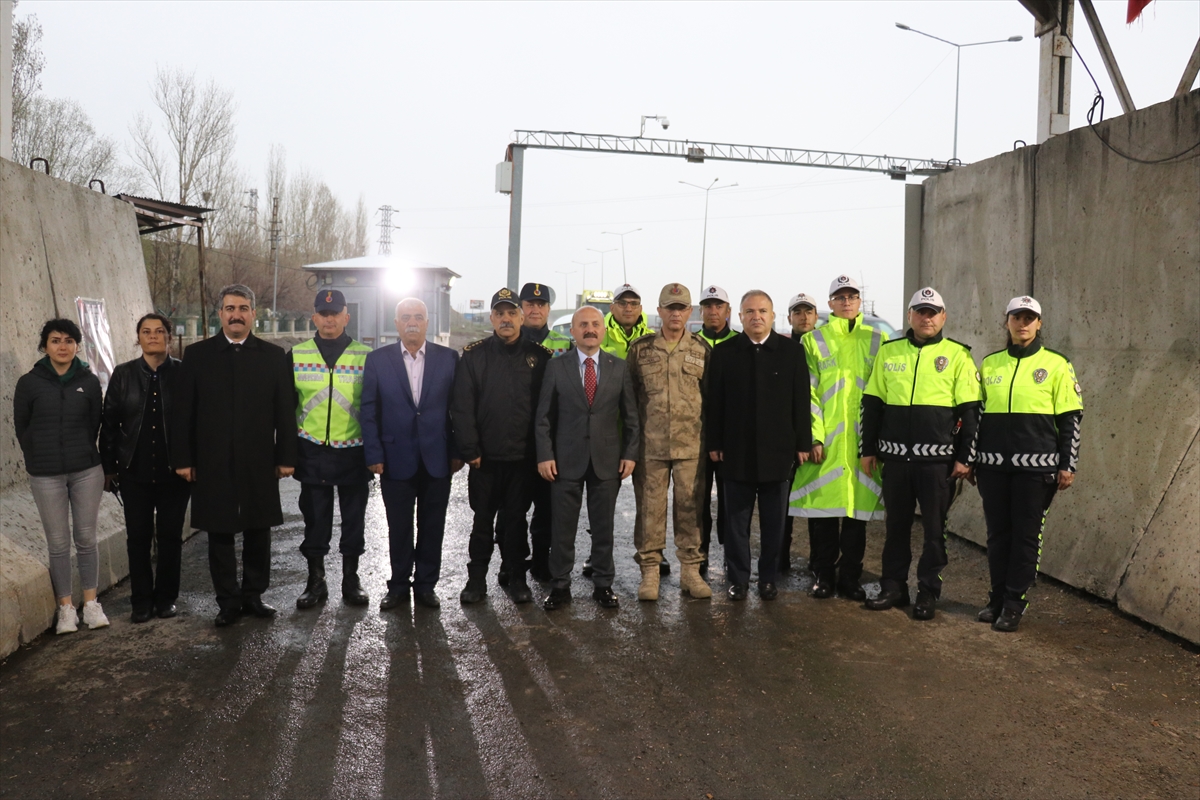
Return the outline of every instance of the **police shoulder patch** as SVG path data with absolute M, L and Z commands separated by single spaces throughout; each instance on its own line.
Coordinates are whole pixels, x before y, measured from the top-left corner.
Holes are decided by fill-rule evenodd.
M 463 352 L 467 352 L 480 345 L 484 343 L 487 339 L 485 338 L 472 342 L 468 344 L 463 347 Z
M 653 332 L 650 332 L 637 337 L 630 342 L 628 346 L 632 347 L 640 343 L 647 342 L 653 339 L 657 334 Z
M 971 346 L 965 343 L 959 341 L 955 339 L 948 337 L 944 337 L 946 341 L 949 341 L 962 347 L 969 352 L 972 350 Z
M 553 357 L 555 351 L 547 347 L 543 344 L 537 342 L 537 346 L 547 354 Z

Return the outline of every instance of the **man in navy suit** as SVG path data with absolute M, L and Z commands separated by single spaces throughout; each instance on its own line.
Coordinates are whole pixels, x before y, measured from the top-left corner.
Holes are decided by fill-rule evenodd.
M 370 470 L 381 477 L 381 489 L 389 527 L 389 545 L 392 575 L 379 608 L 386 610 L 408 602 L 410 589 L 416 603 L 434 609 L 441 605 L 434 591 L 440 572 L 443 535 L 453 473 L 461 469 L 464 463 L 455 456 L 449 410 L 458 359 L 457 351 L 425 340 L 429 315 L 423 301 L 409 297 L 397 304 L 395 323 L 401 342 L 374 350 L 366 359 L 361 411 L 365 459 Z M 414 544 L 414 505 L 417 514 Z

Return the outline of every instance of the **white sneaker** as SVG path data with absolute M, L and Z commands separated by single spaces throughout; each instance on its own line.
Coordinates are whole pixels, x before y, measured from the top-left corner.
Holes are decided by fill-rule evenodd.
M 58 605 L 56 634 L 66 634 L 78 631 L 78 616 L 75 608 L 72 604 Z
M 101 606 L 98 601 L 94 600 L 85 603 L 83 610 L 83 620 L 89 629 L 94 629 L 109 626 L 109 621 L 103 611 Z

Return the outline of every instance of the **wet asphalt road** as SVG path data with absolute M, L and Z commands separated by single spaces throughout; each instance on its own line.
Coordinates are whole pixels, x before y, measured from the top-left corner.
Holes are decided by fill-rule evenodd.
M 632 487 L 623 487 L 618 512 L 618 611 L 602 611 L 590 599 L 590 581 L 576 579 L 574 606 L 549 615 L 537 605 L 515 607 L 490 577 L 488 603 L 460 607 L 469 519 L 464 472 L 454 482 L 438 611 L 405 607 L 382 614 L 376 607 L 388 572 L 382 502 L 372 493 L 363 579 L 373 605 L 350 609 L 337 598 L 310 612 L 294 609 L 304 578 L 298 512 L 276 533 L 270 602 L 282 611 L 274 622 L 251 619 L 216 630 L 203 533 L 186 543 L 180 617 L 133 626 L 125 583 L 101 597 L 113 624 L 105 630 L 41 638 L 0 664 L 0 797 L 298 798 L 303 797 L 1181 797 L 1200 797 L 1200 659 L 1197 650 L 1120 615 L 1110 607 L 1043 580 L 1019 634 L 1001 635 L 973 620 L 987 587 L 982 550 L 953 539 L 945 595 L 936 621 L 915 623 L 905 611 L 870 613 L 847 600 L 812 600 L 802 570 L 783 580 L 779 601 L 730 603 L 716 556 L 713 601 L 697 601 L 679 595 L 676 568 L 656 604 L 636 602 L 638 571 L 632 560 Z M 871 525 L 865 580 L 875 580 L 883 526 Z M 286 481 L 285 509 L 295 510 L 296 483 Z M 337 585 L 341 559 L 330 558 L 331 587 Z M 793 552 L 807 551 L 801 535 Z

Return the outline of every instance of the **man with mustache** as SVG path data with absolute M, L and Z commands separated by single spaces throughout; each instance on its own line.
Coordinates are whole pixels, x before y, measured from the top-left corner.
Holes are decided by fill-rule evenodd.
M 317 292 L 312 320 L 319 335 L 294 347 L 290 354 L 297 400 L 296 411 L 298 459 L 294 478 L 302 483 L 299 504 L 306 526 L 300 549 L 308 564 L 308 576 L 304 592 L 296 600 L 297 608 L 311 608 L 328 597 L 324 558 L 329 553 L 333 530 L 335 487 L 341 511 L 339 549 L 342 556 L 342 600 L 349 605 L 364 605 L 369 602 L 358 578 L 358 561 L 365 548 L 365 515 L 371 478 L 363 459 L 362 434 L 359 419 L 364 365 L 370 348 L 353 340 L 345 331 L 350 319 L 344 295 L 339 291 L 327 289 Z
M 593 599 L 603 608 L 618 608 L 619 602 L 611 587 L 615 572 L 612 552 L 615 505 L 621 481 L 633 471 L 639 440 L 639 419 L 630 373 L 624 361 L 600 350 L 604 324 L 600 311 L 587 305 L 574 313 L 571 329 L 577 348 L 547 366 L 535 422 L 539 473 L 550 485 L 554 507 L 551 558 L 552 588 L 543 605 L 547 611 L 559 609 L 571 601 L 571 581 L 582 498 L 586 487 L 591 537 L 591 562 L 593 566 Z
M 441 553 L 452 475 L 464 466 L 454 451 L 449 408 L 459 358 L 454 350 L 426 340 L 429 318 L 426 304 L 418 298 L 405 298 L 396 305 L 395 324 L 401 341 L 372 351 L 366 358 L 362 402 L 363 450 L 368 469 L 380 477 L 381 492 L 387 516 L 391 577 L 379 608 L 384 611 L 408 603 L 410 599 L 427 608 L 441 607 L 434 590 L 440 577 Z
M 533 597 L 526 578 L 528 547 L 525 516 L 534 475 L 533 418 L 550 351 L 521 337 L 523 315 L 516 292 L 504 287 L 492 297 L 490 318 L 495 335 L 466 345 L 456 374 L 451 409 L 455 443 L 460 457 L 471 466 L 467 494 L 475 518 L 469 542 L 468 580 L 459 597 L 463 604 L 479 603 L 486 596 L 486 576 L 491 556 L 498 513 L 504 526 L 501 547 L 502 562 L 508 567 L 508 590 L 515 603 L 531 602 Z
M 260 597 L 269 585 L 271 558 L 270 528 L 283 522 L 277 479 L 293 475 L 296 458 L 296 412 L 292 366 L 283 349 L 254 336 L 255 302 L 252 289 L 237 283 L 221 288 L 219 312 L 222 333 L 191 345 L 184 352 L 172 419 L 171 462 L 179 476 L 193 483 L 191 525 L 207 532 L 210 570 L 220 610 L 215 620 L 217 627 L 233 624 L 243 612 L 267 619 L 278 613 Z M 242 580 L 239 588 L 235 534 L 242 533 Z

